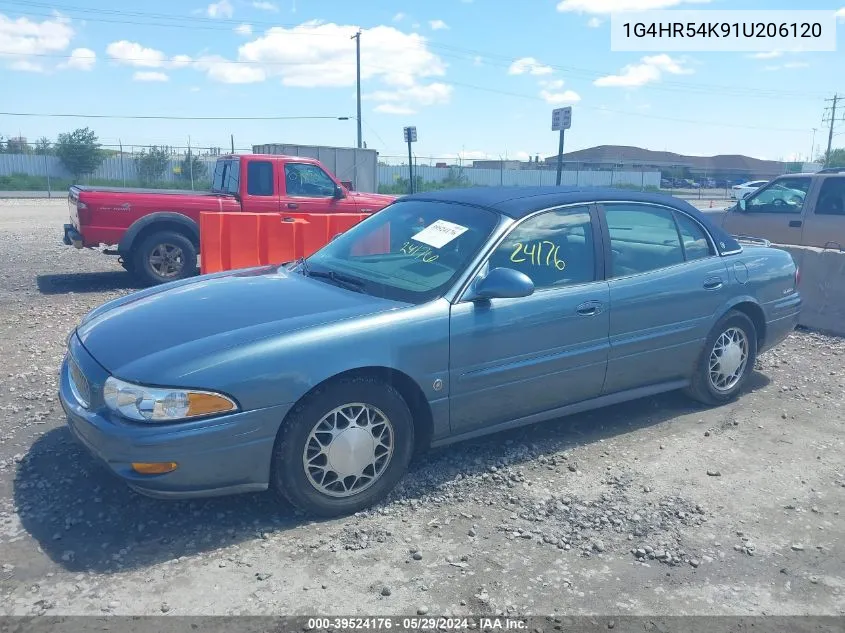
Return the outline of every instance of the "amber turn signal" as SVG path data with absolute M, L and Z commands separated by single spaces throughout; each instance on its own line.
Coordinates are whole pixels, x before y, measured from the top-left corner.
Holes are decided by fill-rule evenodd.
M 187 393 L 188 401 L 188 410 L 187 417 L 193 417 L 231 411 L 236 408 L 233 402 L 227 398 L 213 393 L 197 392 L 189 392 Z
M 133 470 L 140 474 L 148 475 L 169 473 L 177 469 L 178 464 L 174 462 L 164 462 L 160 463 L 132 463 L 131 465 Z

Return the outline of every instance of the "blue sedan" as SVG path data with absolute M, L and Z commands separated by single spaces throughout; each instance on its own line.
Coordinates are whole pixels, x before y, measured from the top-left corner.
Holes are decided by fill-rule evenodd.
M 492 188 L 423 193 L 402 198 L 343 234 L 312 256 L 294 263 L 208 275 L 151 288 L 111 301 L 90 312 L 70 335 L 60 381 L 60 396 L 73 436 L 135 490 L 159 498 L 186 498 L 272 489 L 309 514 L 330 516 L 355 512 L 387 496 L 404 475 L 414 451 L 675 389 L 713 406 L 735 399 L 753 370 L 757 354 L 780 343 L 796 325 L 801 304 L 796 267 L 790 255 L 762 241 L 728 236 L 688 203 L 670 196 L 617 190 Z

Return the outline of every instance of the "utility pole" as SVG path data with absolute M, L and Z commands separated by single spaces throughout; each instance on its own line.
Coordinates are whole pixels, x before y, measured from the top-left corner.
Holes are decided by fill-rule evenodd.
M 231 153 L 234 154 L 235 152 L 234 142 L 233 138 L 233 134 L 230 134 L 231 149 Z
M 827 147 L 827 151 L 825 155 L 825 167 L 827 167 L 831 155 L 832 147 L 832 141 L 834 134 L 834 130 L 836 119 L 836 112 L 837 104 L 839 97 L 836 93 L 833 98 L 825 101 L 832 101 L 832 105 L 830 119 L 829 134 Z
M 356 40 L 356 74 L 357 96 L 357 148 L 363 148 L 362 135 L 362 128 L 361 95 L 361 50 L 360 45 L 361 31 L 360 30 L 353 36 L 350 38 Z

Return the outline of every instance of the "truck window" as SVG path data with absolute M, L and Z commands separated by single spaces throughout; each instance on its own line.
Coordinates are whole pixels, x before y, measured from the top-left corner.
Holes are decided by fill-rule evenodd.
M 213 178 L 212 191 L 216 193 L 220 193 L 235 194 L 239 193 L 239 180 L 240 170 L 239 159 L 219 159 L 216 164 Z
M 262 196 L 273 196 L 274 194 L 272 162 L 266 161 L 250 161 L 247 167 L 247 175 L 248 179 L 247 186 L 247 192 L 249 195 Z
M 286 163 L 285 168 L 286 190 L 288 195 L 292 196 L 313 197 L 333 197 L 335 189 L 335 183 L 321 168 L 316 165 L 305 163 Z
M 797 214 L 801 213 L 802 207 L 811 182 L 810 177 L 795 177 L 779 179 L 749 195 L 746 199 L 746 210 L 750 213 L 772 213 Z
M 823 183 L 821 188 L 815 213 L 818 215 L 845 215 L 845 177 L 828 177 Z

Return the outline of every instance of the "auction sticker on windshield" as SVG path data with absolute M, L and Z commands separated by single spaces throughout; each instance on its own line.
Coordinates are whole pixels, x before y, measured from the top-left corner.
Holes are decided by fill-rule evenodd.
M 433 223 L 412 237 L 411 239 L 421 242 L 435 248 L 441 248 L 468 230 L 468 228 L 460 225 L 443 220 L 438 220 Z

